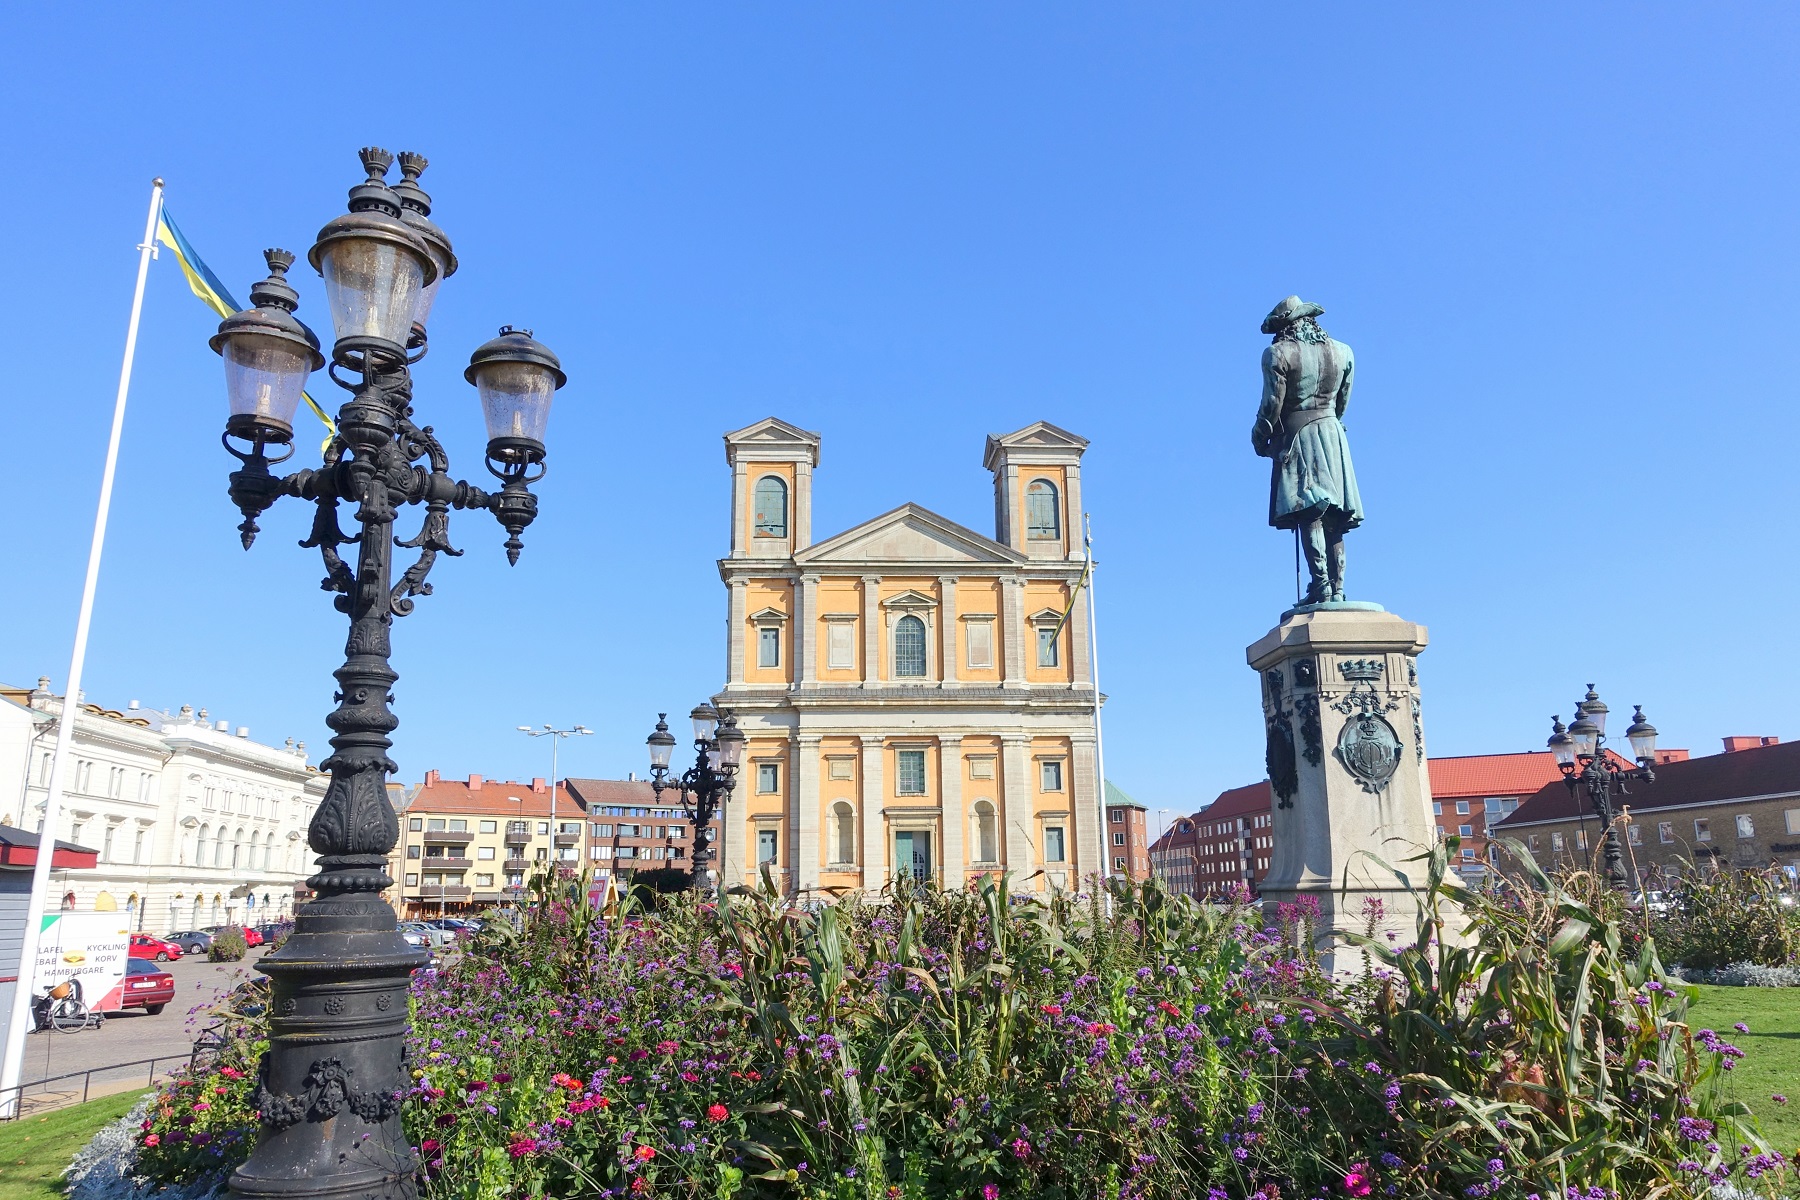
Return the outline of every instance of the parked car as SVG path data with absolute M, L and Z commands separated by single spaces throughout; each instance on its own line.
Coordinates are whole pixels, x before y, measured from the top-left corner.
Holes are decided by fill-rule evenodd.
M 127 969 L 122 988 L 121 1008 L 142 1008 L 150 1015 L 158 1015 L 175 996 L 175 982 L 173 976 L 155 966 L 154 962 L 139 957 L 128 957 Z
M 177 946 L 186 954 L 203 954 L 210 948 L 212 941 L 211 933 L 196 930 L 192 931 L 174 932 L 167 935 L 164 940 Z
M 257 928 L 248 926 L 240 926 L 248 947 L 256 947 L 265 944 L 265 937 Z
M 158 961 L 168 961 L 181 958 L 184 949 L 178 943 L 141 932 L 130 935 L 129 943 L 129 953 L 136 957 Z
M 447 931 L 456 939 L 466 939 L 474 936 L 478 929 L 473 923 L 459 918 L 438 918 L 425 921 L 427 925 Z
M 427 945 L 434 949 L 453 944 L 457 938 L 451 931 L 420 921 L 400 922 L 402 932 L 412 931 L 421 935 L 427 940 L 423 943 L 413 943 Z
M 412 927 L 409 923 L 402 923 L 399 927 L 401 934 L 408 944 L 418 948 L 427 949 L 431 947 L 432 943 L 427 933 L 421 929 Z

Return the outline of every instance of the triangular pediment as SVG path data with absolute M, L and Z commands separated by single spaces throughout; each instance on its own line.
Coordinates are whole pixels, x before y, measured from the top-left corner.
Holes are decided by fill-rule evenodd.
M 896 595 L 887 598 L 881 602 L 883 607 L 899 609 L 908 608 L 934 608 L 938 604 L 936 599 L 924 593 L 909 588 Z
M 1007 434 L 992 434 L 987 438 L 984 465 L 991 471 L 1001 451 L 1046 452 L 1079 458 L 1090 443 L 1087 439 L 1045 421 L 1039 421 Z
M 736 453 L 745 453 L 751 457 L 806 458 L 817 465 L 822 438 L 818 433 L 807 430 L 775 417 L 771 416 L 723 435 L 729 462 Z M 774 452 L 771 456 L 761 452 Z
M 933 567 L 954 563 L 1022 564 L 1028 560 L 1022 555 L 948 519 L 910 502 L 795 554 L 796 565 L 807 566 L 858 563 L 916 563 Z

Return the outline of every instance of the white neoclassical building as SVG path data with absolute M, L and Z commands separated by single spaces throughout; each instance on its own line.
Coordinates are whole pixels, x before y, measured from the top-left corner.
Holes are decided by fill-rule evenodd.
M 992 538 L 910 503 L 820 541 L 812 537 L 812 488 L 821 437 L 774 417 L 724 435 L 732 473 L 730 546 L 718 565 L 728 596 L 727 672 L 716 701 L 736 713 L 748 738 L 744 767 L 723 823 L 722 875 L 732 884 L 768 870 L 787 892 L 820 896 L 881 888 L 900 872 L 959 888 L 983 876 L 1010 873 L 1019 889 L 1071 888 L 1125 863 L 1101 819 L 1091 630 L 1078 587 L 1086 565 L 1080 532 L 1081 464 L 1087 440 L 1043 421 L 987 440 L 983 462 L 993 479 L 996 527 Z
M 296 889 L 310 873 L 313 856 L 305 842 L 306 828 L 329 780 L 308 763 L 304 743 L 274 747 L 250 740 L 249 732 L 184 705 L 177 713 L 140 708 L 135 700 L 123 711 L 85 703 L 78 712 L 58 836 L 98 852 L 96 867 L 54 871 L 52 905 L 77 911 L 126 911 L 132 928 L 159 933 L 232 922 L 253 923 L 293 913 Z M 0 823 L 41 832 L 47 780 L 63 701 L 42 678 L 35 689 L 0 687 Z

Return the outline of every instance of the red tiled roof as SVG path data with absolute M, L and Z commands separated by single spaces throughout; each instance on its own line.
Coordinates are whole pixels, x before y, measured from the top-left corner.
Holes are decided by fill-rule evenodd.
M 1267 779 L 1256 783 L 1224 791 L 1211 803 L 1194 815 L 1195 820 L 1211 821 L 1224 818 L 1268 811 L 1271 807 L 1271 790 Z
M 1657 764 L 1655 782 L 1629 783 L 1630 794 L 1615 801 L 1630 807 L 1634 813 L 1732 799 L 1800 793 L 1800 741 Z M 1533 822 L 1573 819 L 1591 812 L 1585 795 L 1578 789 L 1574 795 L 1559 781 L 1533 793 L 1499 826 L 1503 829 Z
M 543 791 L 534 791 L 531 784 L 508 781 L 484 780 L 479 788 L 471 789 L 466 779 L 453 780 L 441 779 L 421 784 L 408 807 L 408 813 L 483 814 L 505 816 L 550 816 L 551 794 L 547 785 Z M 578 815 L 582 810 L 580 801 L 565 784 L 558 789 L 556 806 L 558 814 Z
M 1527 752 L 1430 758 L 1427 763 L 1433 799 L 1500 796 L 1523 796 L 1535 792 L 1547 784 L 1562 778 L 1550 751 Z
M 571 789 L 589 806 L 611 805 L 626 806 L 642 806 L 658 804 L 679 805 L 679 789 L 666 789 L 664 801 L 658 801 L 652 783 L 644 780 L 627 780 L 570 778 L 564 781 L 566 786 Z

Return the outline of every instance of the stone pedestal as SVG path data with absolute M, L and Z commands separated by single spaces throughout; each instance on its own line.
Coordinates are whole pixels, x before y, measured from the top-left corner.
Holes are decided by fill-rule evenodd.
M 1337 602 L 1291 610 L 1276 628 L 1247 649 L 1248 663 L 1261 675 L 1273 817 L 1271 867 L 1261 889 L 1266 914 L 1273 919 L 1279 904 L 1310 895 L 1318 906 L 1317 945 L 1333 972 L 1360 971 L 1364 958 L 1341 934 L 1368 928 L 1378 901 L 1377 935 L 1392 933 L 1399 945 L 1416 941 L 1417 896 L 1370 855 L 1406 873 L 1416 887 L 1424 884 L 1425 863 L 1408 863 L 1436 843 L 1415 660 L 1428 642 L 1425 628 L 1368 604 Z

